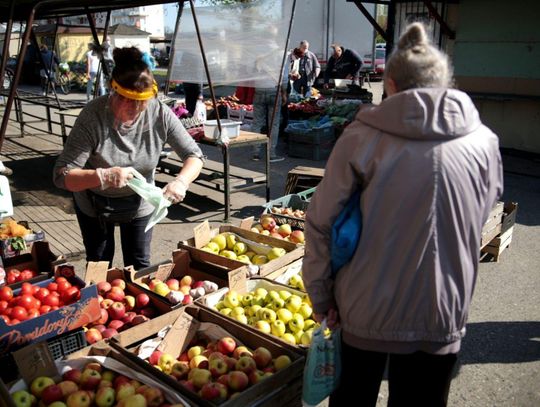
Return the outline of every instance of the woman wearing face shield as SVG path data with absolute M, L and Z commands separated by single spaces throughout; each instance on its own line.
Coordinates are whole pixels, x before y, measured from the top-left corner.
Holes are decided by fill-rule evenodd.
M 56 185 L 73 193 L 74 204 L 86 251 L 86 261 L 108 261 L 112 265 L 115 248 L 114 227 L 119 224 L 124 264 L 139 269 L 150 265 L 150 244 L 153 230 L 144 231 L 154 207 L 142 200 L 127 185 L 135 170 L 142 174 L 148 183 L 154 183 L 154 174 L 164 145 L 168 143 L 183 161 L 182 169 L 176 178 L 163 188 L 163 195 L 176 204 L 183 200 L 190 185 L 198 176 L 203 165 L 203 153 L 170 109 L 157 99 L 157 85 L 141 51 L 134 47 L 115 49 L 113 53 L 115 64 L 110 85 L 111 93 L 93 100 L 82 110 L 73 127 L 63 151 L 56 161 L 53 177 Z

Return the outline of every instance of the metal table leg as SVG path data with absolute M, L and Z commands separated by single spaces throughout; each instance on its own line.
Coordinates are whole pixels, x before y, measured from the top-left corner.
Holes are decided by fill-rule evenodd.
M 230 160 L 229 151 L 228 147 L 224 146 L 223 145 L 222 150 L 224 166 L 224 191 L 225 217 L 224 221 L 229 223 L 230 213 L 230 184 L 229 180 L 230 174 Z
M 60 119 L 61 131 L 62 143 L 64 146 L 67 139 L 67 137 L 65 125 L 65 116 L 62 114 L 60 114 Z

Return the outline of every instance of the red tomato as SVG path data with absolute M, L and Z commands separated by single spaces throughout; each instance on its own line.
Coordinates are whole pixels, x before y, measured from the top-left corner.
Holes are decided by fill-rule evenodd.
M 3 300 L 9 302 L 13 297 L 13 292 L 11 288 L 6 286 L 5 286 L 0 289 L 0 300 Z
M 72 286 L 63 291 L 61 295 L 61 300 L 66 304 L 70 304 L 79 300 L 80 298 L 80 292 L 78 288 L 73 286 Z
M 10 318 L 8 316 L 4 315 L 0 315 L 0 319 L 3 319 L 6 324 L 9 325 L 10 323 Z
M 42 303 L 39 299 L 34 298 L 33 304 L 32 308 L 35 309 L 39 309 L 41 307 Z
M 15 325 L 21 322 L 19 321 L 21 320 L 15 319 L 11 319 L 10 324 L 11 325 Z
M 23 270 L 20 274 L 21 281 L 22 280 L 28 280 L 34 277 L 34 272 L 33 272 L 30 270 Z
M 33 308 L 35 303 L 35 298 L 32 296 L 27 294 L 23 294 L 19 299 L 18 304 L 18 306 L 23 307 L 28 311 L 29 310 Z
M 56 282 L 52 282 L 47 285 L 47 289 L 51 292 L 56 292 L 58 289 L 58 284 Z
M 43 302 L 44 298 L 45 298 L 51 294 L 47 288 L 40 288 L 36 294 L 34 295 L 35 297 L 36 298 L 42 302 Z
M 18 281 L 18 279 L 20 276 L 20 271 L 14 269 L 7 272 L 7 282 L 8 284 L 12 284 Z
M 51 309 L 51 311 L 55 311 L 59 309 L 59 306 L 52 306 Z
M 67 282 L 67 279 L 64 277 L 56 277 L 55 280 L 56 283 L 65 282 Z
M 23 282 L 22 284 L 20 293 L 23 294 L 33 294 L 33 285 L 27 282 Z
M 61 293 L 72 286 L 71 285 L 68 281 L 62 281 L 57 283 L 58 285 L 58 291 Z
M 43 303 L 42 301 L 43 306 L 49 306 L 51 307 L 58 306 L 60 301 L 58 296 L 52 295 L 47 296 L 49 297 L 44 298 Z
M 0 300 L 0 314 L 4 314 L 9 305 L 9 303 L 8 302 L 4 300 Z
M 28 313 L 27 319 L 31 319 L 40 316 L 40 314 L 39 310 L 34 308 L 34 309 L 29 310 Z
M 32 286 L 32 295 L 34 295 L 39 291 L 41 287 L 37 286 Z
M 27 319 L 28 315 L 27 310 L 24 308 L 20 306 L 15 306 L 11 311 L 10 316 L 13 323 L 13 320 L 23 321 Z
M 40 314 L 45 314 L 51 311 L 51 306 L 47 305 L 42 305 L 39 309 Z

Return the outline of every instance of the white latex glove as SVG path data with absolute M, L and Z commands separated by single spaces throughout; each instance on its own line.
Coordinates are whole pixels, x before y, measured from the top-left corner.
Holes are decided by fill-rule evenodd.
M 182 202 L 186 195 L 188 187 L 188 185 L 180 176 L 173 181 L 169 182 L 163 189 L 163 194 L 166 199 L 170 200 L 173 204 L 176 203 Z
M 110 188 L 122 188 L 127 186 L 127 182 L 133 178 L 133 167 L 111 167 L 109 168 L 99 168 L 95 170 L 100 180 L 102 190 Z

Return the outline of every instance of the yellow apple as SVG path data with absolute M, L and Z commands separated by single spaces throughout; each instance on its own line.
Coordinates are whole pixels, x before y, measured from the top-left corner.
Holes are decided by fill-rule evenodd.
M 258 265 L 262 265 L 268 262 L 270 260 L 264 255 L 255 255 L 251 260 L 253 264 Z
M 283 256 L 286 254 L 286 250 L 282 248 L 274 247 L 267 253 L 267 256 L 269 260 L 273 260 Z
M 266 333 L 271 333 L 271 329 L 270 325 L 267 321 L 261 320 L 260 320 L 255 323 L 254 327 L 259 330 Z
M 271 323 L 271 333 L 276 336 L 279 337 L 283 337 L 286 331 L 286 326 L 284 322 L 280 320 L 276 320 Z
M 294 336 L 290 333 L 286 333 L 280 338 L 287 342 L 293 345 L 296 345 L 296 340 Z
M 227 245 L 227 243 L 226 236 L 223 234 L 219 234 L 217 235 L 210 240 L 218 245 L 220 251 L 226 249 Z
M 236 242 L 234 246 L 233 245 L 233 250 L 237 256 L 245 254 L 248 250 L 248 246 L 243 242 Z
M 235 235 L 233 234 L 228 234 L 226 237 L 226 242 L 228 251 L 229 250 L 233 250 L 234 247 L 237 241 L 237 239 Z

